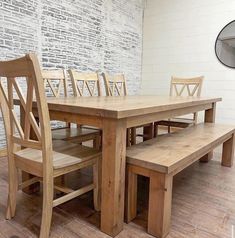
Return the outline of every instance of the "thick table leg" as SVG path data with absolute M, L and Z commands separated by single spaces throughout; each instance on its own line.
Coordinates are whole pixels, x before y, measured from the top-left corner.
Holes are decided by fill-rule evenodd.
M 172 193 L 172 186 L 173 176 L 152 171 L 150 174 L 149 198 L 148 221 L 148 233 L 156 237 L 161 238 L 165 237 L 169 232 L 170 228 L 171 215 Z
M 103 119 L 103 140 L 102 149 L 103 147 L 102 156 L 102 186 L 101 209 L 101 231 L 113 237 L 122 231 L 123 227 L 124 213 L 124 199 L 125 177 L 126 155 L 126 120 L 121 120 Z
M 222 161 L 222 165 L 228 167 L 232 167 L 234 158 L 234 152 L 235 140 L 235 136 L 233 133 L 233 136 L 228 140 L 223 143 Z
M 205 123 L 213 123 L 215 122 L 216 108 L 216 103 L 213 103 L 213 107 L 212 108 L 205 111 L 205 117 L 204 119 Z M 212 159 L 213 155 L 213 151 L 211 151 L 211 152 L 207 154 L 200 159 L 200 162 L 207 162 Z
M 31 194 L 35 192 L 39 191 L 40 188 L 40 184 L 38 183 L 34 183 L 36 184 L 30 185 L 30 186 L 23 189 L 23 193 L 24 192 L 28 194 Z M 20 120 L 22 128 L 24 128 L 25 118 L 25 112 L 23 107 L 21 105 L 20 107 Z M 30 174 L 23 171 L 22 172 L 22 182 L 23 182 L 30 179 L 35 176 Z M 35 138 L 35 134 L 31 133 L 30 136 L 30 138 Z M 32 133 L 32 130 L 31 131 Z

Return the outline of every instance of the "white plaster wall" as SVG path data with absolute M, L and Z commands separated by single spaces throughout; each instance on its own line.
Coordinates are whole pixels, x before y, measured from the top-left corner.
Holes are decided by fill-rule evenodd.
M 156 94 L 165 95 L 169 93 L 170 77 L 174 75 L 182 77 L 188 77 L 202 75 L 206 76 L 202 92 L 202 96 L 223 97 L 223 103 L 218 103 L 217 112 L 217 122 L 231 123 L 235 124 L 235 70 L 226 67 L 219 62 L 215 55 L 214 47 L 216 38 L 220 31 L 226 24 L 235 19 L 235 0 L 205 0 L 201 1 L 189 0 L 147 0 L 147 6 L 145 10 L 144 25 L 143 59 L 142 78 L 142 94 Z

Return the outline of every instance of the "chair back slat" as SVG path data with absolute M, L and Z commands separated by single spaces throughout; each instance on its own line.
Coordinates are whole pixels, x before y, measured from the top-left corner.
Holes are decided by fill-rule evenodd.
M 8 154 L 14 154 L 14 148 L 19 145 L 23 148 L 30 148 L 37 149 L 42 151 L 43 158 L 46 158 L 45 162 L 48 166 L 52 166 L 52 145 L 51 132 L 48 108 L 46 101 L 46 94 L 45 96 L 43 81 L 39 64 L 36 55 L 31 53 L 26 55 L 26 56 L 12 61 L 0 62 L 0 75 L 1 79 L 0 84 L 0 94 L 1 108 L 4 121 L 6 136 L 7 140 Z M 17 115 L 18 110 L 15 104 L 15 98 L 19 103 L 22 110 L 24 114 L 20 121 Z M 33 105 L 37 104 L 39 123 L 37 123 L 33 113 Z M 31 138 L 32 133 L 35 137 Z M 24 86 L 22 90 L 20 85 Z M 22 80 L 21 84 L 18 83 Z M 4 78 L 6 79 L 6 84 L 5 82 Z
M 172 77 L 171 82 L 170 92 L 170 96 L 183 96 L 183 93 L 186 93 L 188 97 L 189 96 L 200 96 L 201 94 L 201 90 L 204 77 L 202 76 L 198 77 L 192 78 L 182 78 Z
M 75 96 L 101 96 L 101 90 L 98 73 L 94 72 L 95 73 L 84 73 L 78 72 L 74 70 L 70 70 L 68 71 L 71 78 L 74 95 Z
M 45 89 L 49 89 L 52 96 L 55 97 L 60 97 L 62 94 L 63 92 L 63 96 L 68 96 L 67 79 L 65 70 L 59 69 L 55 70 L 42 70 L 42 76 L 44 81 L 44 85 Z M 49 94 L 48 96 L 50 96 Z
M 106 95 L 109 96 L 126 96 L 127 94 L 127 86 L 126 82 L 125 77 L 123 74 L 110 76 L 109 74 L 105 73 L 102 74 L 102 75 L 104 79 L 105 85 Z

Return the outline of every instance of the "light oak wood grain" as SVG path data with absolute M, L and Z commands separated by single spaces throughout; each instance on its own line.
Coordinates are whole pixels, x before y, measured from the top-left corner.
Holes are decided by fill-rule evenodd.
M 216 103 L 213 103 L 211 108 L 206 110 L 205 111 L 204 122 L 207 123 L 215 123 L 216 111 Z M 212 159 L 213 155 L 213 151 L 210 152 L 202 157 L 200 160 L 202 162 L 207 162 Z
M 148 233 L 156 237 L 162 238 L 166 237 L 170 230 L 172 194 L 172 184 L 173 176 L 189 166 L 203 156 L 219 145 L 223 144 L 222 165 L 230 167 L 232 166 L 234 158 L 234 140 L 235 126 L 222 125 L 210 123 L 203 124 L 199 124 L 177 132 L 160 136 L 156 138 L 133 146 L 127 149 L 127 172 L 128 170 L 127 179 L 127 207 L 126 211 L 127 221 L 130 222 L 137 214 L 136 206 L 137 194 L 136 190 L 137 188 L 136 175 L 142 175 L 150 178 L 149 193 L 148 226 Z
M 154 121 L 161 120 L 198 111 L 210 110 L 216 102 L 221 101 L 221 98 L 182 97 L 148 96 L 134 96 L 102 97 L 97 97 L 57 98 L 48 99 L 48 104 L 51 118 L 55 119 L 63 120 L 63 118 L 68 122 L 72 122 L 80 124 L 84 124 L 92 126 L 96 126 L 102 129 L 107 128 L 107 123 L 113 126 L 112 130 L 116 133 L 123 133 L 128 128 L 146 124 Z M 109 196 L 109 193 L 102 192 L 102 204 L 106 201 L 101 207 L 101 230 L 109 235 L 114 236 L 122 231 L 123 227 L 124 193 L 122 185 L 125 181 L 124 175 L 125 173 L 125 166 L 123 166 L 123 157 L 117 156 L 115 148 L 119 148 L 120 153 L 124 156 L 126 148 L 125 143 L 119 143 L 119 139 L 113 138 L 113 133 L 105 133 L 103 136 L 106 146 L 103 146 L 102 179 L 102 191 L 112 191 L 113 196 Z M 119 168 L 119 171 L 113 172 L 115 168 Z M 125 119 L 125 123 L 119 122 Z M 118 120 L 114 124 L 113 120 Z M 123 137 L 124 142 L 127 139 Z M 108 214 L 108 216 L 102 214 Z M 118 130 L 121 132 L 116 132 Z
M 11 61 L 0 62 L 0 76 L 7 78 L 7 88 L 0 82 L 0 104 L 4 120 L 7 144 L 8 160 L 9 188 L 6 218 L 10 219 L 15 216 L 16 206 L 16 197 L 18 188 L 33 184 L 33 182 L 38 182 L 37 178 L 32 178 L 28 181 L 24 181 L 21 185 L 18 180 L 18 170 L 22 170 L 35 176 L 41 177 L 43 185 L 43 207 L 40 234 L 40 238 L 49 238 L 53 207 L 72 199 L 91 190 L 96 189 L 96 194 L 101 190 L 97 187 L 100 186 L 99 181 L 88 186 L 74 191 L 54 200 L 54 178 L 85 167 L 93 166 L 98 174 L 100 170 L 98 161 L 101 155 L 97 150 L 63 141 L 56 141 L 53 146 L 52 139 L 48 106 L 47 105 L 42 76 L 38 60 L 35 54 L 31 53 L 19 59 Z M 20 120 L 16 116 L 13 94 L 18 96 L 21 109 L 24 113 Z M 18 83 L 18 77 L 25 77 L 26 96 L 25 96 Z M 33 103 L 34 95 L 37 104 L 38 118 L 38 123 L 33 115 Z M 99 199 L 100 195 L 97 195 L 93 197 Z M 101 202 L 95 201 L 96 206 Z M 16 151 L 17 146 L 22 148 Z
M 102 73 L 103 79 L 104 77 L 105 87 L 106 95 L 109 96 L 124 96 L 128 95 L 127 86 L 126 80 L 124 74 L 121 74 L 111 75 L 107 73 Z
M 221 101 L 221 98 L 192 97 L 180 97 L 158 96 L 131 96 L 109 97 L 104 97 L 90 97 L 82 98 L 84 97 L 72 98 L 52 98 L 48 99 L 48 103 L 49 109 L 57 111 L 63 111 L 67 112 L 84 114 L 93 116 L 97 116 L 113 118 L 119 119 L 124 118 L 163 111 L 170 110 L 186 108 L 186 107 L 202 105 Z
M 234 207 L 235 195 L 234 191 L 235 181 L 235 167 L 229 168 L 220 166 L 221 155 L 220 148 L 214 152 L 213 160 L 208 163 L 195 163 L 178 174 L 174 176 L 171 228 L 167 238 L 213 238 L 217 237 L 226 238 L 231 238 L 231 226 L 234 222 L 235 216 Z M 75 238 L 79 237 L 86 238 L 92 237 L 103 238 L 107 238 L 109 236 L 100 231 L 100 213 L 95 211 L 93 207 L 93 194 L 90 192 L 53 209 L 53 220 L 50 238 Z M 18 193 L 17 208 L 16 216 L 11 220 L 6 221 L 4 215 L 8 191 L 7 176 L 7 158 L 2 158 L 0 165 L 0 185 L 1 189 L 0 204 L 0 238 L 8 238 L 14 236 L 21 238 L 36 238 L 39 232 L 41 215 L 41 204 L 42 192 L 30 195 L 22 193 Z M 137 216 L 133 221 L 128 224 L 124 224 L 124 229 L 116 238 L 138 237 L 149 238 L 154 237 L 147 233 L 149 180 L 143 176 L 138 179 L 138 191 Z M 92 183 L 93 179 L 92 170 L 81 171 L 66 175 L 66 183 L 71 184 L 74 190 L 87 184 Z
M 78 72 L 75 70 L 71 70 L 71 69 L 68 71 L 72 81 L 72 84 L 74 96 L 97 96 L 101 96 L 101 90 L 99 78 L 98 73 L 92 72 L 93 73 L 88 73 Z
M 204 78 L 204 76 L 197 77 L 191 78 L 181 78 L 172 76 L 171 80 L 170 89 L 170 96 L 182 96 L 185 94 L 188 96 L 195 96 L 200 97 L 201 95 L 202 86 Z M 184 128 L 191 125 L 195 125 L 197 123 L 198 113 L 194 111 L 193 116 L 194 117 L 188 118 L 172 118 L 170 119 L 157 122 L 154 124 L 155 136 L 157 136 L 158 126 L 167 126 L 169 134 L 171 131 L 171 127 L 177 127 Z
M 71 127 L 71 123 L 66 123 L 65 127 L 55 128 L 52 131 L 52 138 L 56 140 L 69 140 L 77 143 L 81 143 L 87 141 L 92 140 L 95 147 L 99 149 L 100 135 L 100 131 L 99 131 L 95 129 L 87 129 L 80 126 L 78 127 Z M 56 69 L 58 70 L 42 70 L 42 75 L 44 82 L 45 90 L 49 90 L 49 94 L 47 96 L 58 98 L 63 97 L 68 97 L 69 91 L 68 82 L 66 74 L 66 71 L 61 69 Z M 73 81 L 73 85 L 74 95 L 78 95 L 77 94 L 76 88 L 74 88 L 75 82 L 73 71 L 70 72 Z M 89 74 L 89 76 L 92 77 L 92 74 Z M 93 74 L 96 76 L 97 78 L 97 74 Z M 91 85 L 87 84 L 89 88 L 89 86 Z
M 126 120 L 110 120 L 104 119 L 103 138 L 103 143 L 102 145 L 103 149 L 102 164 L 102 192 L 101 215 L 101 230 L 107 234 L 113 236 L 113 237 L 120 233 L 123 228 L 124 212 L 124 195 L 125 183 L 126 149 Z
M 42 75 L 44 82 L 45 89 L 49 89 L 52 97 L 61 97 L 61 95 L 66 96 L 68 96 L 68 84 L 65 70 L 59 69 L 55 70 L 42 70 Z
M 143 167 L 158 171 L 164 173 L 173 173 L 176 169 L 178 173 L 178 167 L 184 167 L 185 164 L 192 163 L 198 159 L 209 150 L 211 150 L 217 146 L 223 143 L 227 140 L 231 138 L 235 130 L 233 126 L 209 123 L 203 124 L 199 124 L 193 127 L 187 128 L 182 131 L 179 131 L 168 135 L 162 135 L 157 138 L 152 139 L 131 147 L 127 149 L 127 161 L 132 164 Z
M 105 83 L 105 87 L 106 95 L 109 96 L 126 96 L 128 95 L 127 84 L 126 79 L 124 74 L 119 74 L 111 75 L 107 73 L 102 73 L 103 78 Z M 137 127 L 127 128 L 127 136 L 126 143 L 127 141 L 127 146 L 130 146 L 136 144 L 136 139 L 137 135 L 136 133 Z M 144 135 L 146 135 L 146 137 L 145 137 L 143 135 L 139 135 L 144 137 L 145 138 L 144 139 L 149 138 L 153 138 L 153 136 L 151 132 L 151 129 L 153 132 L 153 125 L 152 123 L 144 127 Z M 143 127 L 141 126 L 139 125 L 139 127 Z
M 7 150 L 8 149 L 4 148 L 0 150 L 0 157 L 5 157 L 7 154 Z

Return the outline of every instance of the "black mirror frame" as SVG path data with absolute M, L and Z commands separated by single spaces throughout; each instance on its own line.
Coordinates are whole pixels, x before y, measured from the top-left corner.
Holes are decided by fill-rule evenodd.
M 234 22 L 235 22 L 235 20 L 232 20 L 232 21 L 225 25 L 222 29 L 217 36 L 215 43 L 214 50 L 215 50 L 215 54 L 217 58 L 220 62 L 221 63 L 225 66 L 229 68 L 235 69 L 235 66 L 231 66 L 227 65 L 223 62 L 221 61 L 217 54 L 216 47 L 218 39 L 220 35 L 227 26 Z

